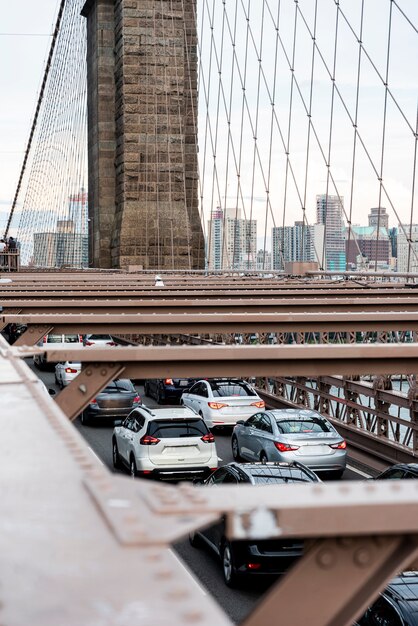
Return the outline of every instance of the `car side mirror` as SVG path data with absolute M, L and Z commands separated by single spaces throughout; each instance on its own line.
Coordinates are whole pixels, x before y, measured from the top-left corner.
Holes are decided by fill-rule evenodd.
M 238 425 L 242 425 L 244 426 L 246 425 L 244 421 L 245 420 L 239 420 L 235 423 Z
M 120 419 L 116 419 L 118 420 L 114 420 L 114 426 L 120 426 L 122 425 L 124 420 Z

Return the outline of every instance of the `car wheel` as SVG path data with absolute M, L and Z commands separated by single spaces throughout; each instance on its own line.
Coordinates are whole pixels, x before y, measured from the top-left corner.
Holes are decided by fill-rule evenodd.
M 236 436 L 234 435 L 231 440 L 232 454 L 235 461 L 241 461 L 242 459 L 241 455 L 240 454 L 238 441 Z
M 115 440 L 114 439 L 112 446 L 112 455 L 113 465 L 115 469 L 120 469 L 121 467 L 121 463 L 117 444 Z
M 231 545 L 228 541 L 225 541 L 222 547 L 221 554 L 223 575 L 225 584 L 230 587 L 234 587 L 237 581 L 237 576 L 233 559 L 233 555 Z
M 192 547 L 196 548 L 200 548 L 202 544 L 202 542 L 201 538 L 199 534 L 195 532 L 191 532 L 190 534 L 189 532 L 189 542 Z
M 60 384 L 56 373 L 55 374 L 55 382 L 58 386 Z
M 130 461 L 130 474 L 132 478 L 135 478 L 137 475 L 137 468 L 135 459 L 132 455 Z
M 81 423 L 84 427 L 85 426 L 89 424 L 89 418 L 87 416 L 86 411 L 83 411 L 81 414 Z
M 260 459 L 261 463 L 266 463 L 268 462 L 268 458 L 265 452 L 263 450 L 260 455 Z
M 332 478 L 337 479 L 341 479 L 345 471 L 346 470 L 339 470 L 332 473 Z

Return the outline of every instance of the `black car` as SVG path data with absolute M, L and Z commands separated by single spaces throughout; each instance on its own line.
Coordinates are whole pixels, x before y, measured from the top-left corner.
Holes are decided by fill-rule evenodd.
M 201 531 L 189 535 L 191 546 L 198 547 L 201 542 L 206 544 L 221 558 L 224 579 L 227 586 L 234 586 L 240 579 L 249 574 L 262 575 L 277 575 L 286 571 L 303 552 L 303 542 L 299 539 L 238 540 L 230 542 L 226 537 L 224 520 L 218 524 L 213 525 Z M 236 484 L 268 485 L 292 483 L 321 482 L 315 473 L 300 463 L 295 462 L 289 463 L 251 463 L 245 464 L 231 463 L 216 470 L 202 485 L 211 487 L 223 484 Z
M 93 421 L 97 423 L 109 418 L 112 422 L 123 419 L 135 408 L 141 405 L 142 401 L 131 380 L 127 379 L 118 379 L 109 383 L 90 403 L 86 408 L 81 415 L 81 424 L 86 425 L 91 424 Z
M 357 626 L 418 626 L 418 572 L 404 572 L 392 580 L 374 603 L 357 622 Z
M 375 480 L 386 479 L 418 479 L 418 464 L 414 463 L 406 464 L 400 463 L 392 466 L 381 473 L 375 477 Z
M 156 400 L 158 404 L 162 404 L 171 401 L 179 402 L 183 392 L 190 388 L 195 383 L 197 379 L 183 378 L 167 378 L 163 379 L 147 379 L 144 384 L 144 391 L 145 395 L 152 397 Z

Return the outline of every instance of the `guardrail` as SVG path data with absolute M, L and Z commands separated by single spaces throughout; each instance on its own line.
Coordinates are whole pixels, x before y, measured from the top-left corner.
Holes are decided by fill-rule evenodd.
M 0 271 L 15 272 L 20 272 L 20 250 L 4 252 L 0 253 Z

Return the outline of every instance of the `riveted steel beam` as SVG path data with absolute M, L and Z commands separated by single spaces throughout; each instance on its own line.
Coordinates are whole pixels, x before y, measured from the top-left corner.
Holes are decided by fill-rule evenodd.
M 237 376 L 247 377 L 258 376 L 286 377 L 293 376 L 321 376 L 332 372 L 337 375 L 381 373 L 393 373 L 406 374 L 418 371 L 418 344 L 387 344 L 305 345 L 261 345 L 241 346 L 231 345 L 201 346 L 167 346 L 161 347 L 129 346 L 105 347 L 107 348 L 49 347 L 44 349 L 48 362 L 71 360 L 87 363 L 109 362 L 109 358 L 124 364 L 126 376 L 130 378 L 196 377 Z
M 109 382 L 119 377 L 124 372 L 124 366 L 119 363 L 108 363 L 104 362 L 99 364 L 89 364 L 83 368 L 79 375 L 74 379 L 59 394 L 56 399 L 57 404 L 70 420 L 74 420 L 97 394 L 104 389 Z
M 217 334 L 242 333 L 297 332 L 382 331 L 418 330 L 418 312 L 385 312 L 375 311 L 363 313 L 330 312 L 324 313 L 301 312 L 291 313 L 174 313 L 169 315 L 153 314 L 74 314 L 39 314 L 5 315 L 1 318 L 5 323 L 18 323 L 27 325 L 28 329 L 19 339 L 19 346 L 33 340 L 36 335 L 31 329 L 32 325 L 48 324 L 55 333 L 84 333 L 88 332 L 122 334 Z
M 418 555 L 418 535 L 408 537 L 385 536 L 349 537 L 342 539 L 323 539 L 315 542 L 300 561 L 292 569 L 280 584 L 276 585 L 243 623 L 243 626 L 259 626 L 263 624 L 275 624 L 280 614 L 280 626 L 292 626 L 309 623 L 309 626 L 351 626 L 356 618 L 361 617 L 367 607 L 377 595 L 376 591 L 384 586 L 396 572 L 409 565 L 412 559 Z M 323 595 L 325 590 L 330 591 L 325 601 Z M 301 603 L 301 590 L 303 590 L 303 600 Z

